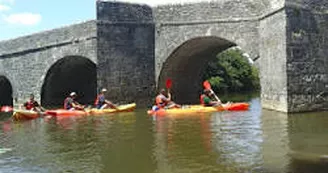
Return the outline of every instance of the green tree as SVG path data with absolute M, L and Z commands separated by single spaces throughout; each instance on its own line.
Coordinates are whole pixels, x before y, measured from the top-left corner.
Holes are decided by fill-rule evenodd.
M 214 91 L 218 93 L 237 92 L 251 92 L 259 90 L 260 86 L 259 81 L 259 77 L 257 68 L 249 64 L 248 60 L 243 56 L 241 51 L 237 49 L 230 49 L 223 52 L 217 55 L 217 56 L 214 60 L 209 62 L 204 74 L 203 79 L 208 80 L 211 84 Z

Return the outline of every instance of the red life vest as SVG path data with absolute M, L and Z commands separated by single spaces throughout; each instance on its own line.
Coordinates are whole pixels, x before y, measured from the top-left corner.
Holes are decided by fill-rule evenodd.
M 32 110 L 34 107 L 34 102 L 31 101 L 31 100 L 27 102 L 26 101 L 25 105 L 24 105 L 27 110 Z
M 205 105 L 204 100 L 205 96 L 206 97 L 203 93 L 200 97 L 200 101 L 201 105 Z

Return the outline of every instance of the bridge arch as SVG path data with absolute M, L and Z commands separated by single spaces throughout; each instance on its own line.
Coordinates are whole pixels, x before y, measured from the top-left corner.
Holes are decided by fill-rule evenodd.
M 7 105 L 8 105 L 12 106 L 13 104 L 13 89 L 11 83 L 7 77 L 0 75 L 0 106 Z
M 204 71 L 208 62 L 216 57 L 217 54 L 232 47 L 238 46 L 237 44 L 229 40 L 214 36 L 205 36 L 201 37 L 196 37 L 184 42 L 173 51 L 164 62 L 160 71 L 158 79 L 158 89 L 165 86 L 165 81 L 169 78 L 173 80 L 172 90 L 175 101 L 186 104 L 197 103 L 199 102 L 199 95 L 203 89 L 202 87 L 202 83 Z
M 45 106 L 59 106 L 63 104 L 63 100 L 72 92 L 76 92 L 78 96 L 77 100 L 84 104 L 91 104 L 96 96 L 97 82 L 97 67 L 95 63 L 89 59 L 82 56 L 67 56 L 61 59 L 60 59 L 51 66 L 47 72 L 41 89 L 41 104 Z

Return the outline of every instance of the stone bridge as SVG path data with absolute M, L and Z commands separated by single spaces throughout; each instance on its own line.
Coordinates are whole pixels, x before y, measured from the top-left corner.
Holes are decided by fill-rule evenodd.
M 144 105 L 150 104 L 157 88 L 163 87 L 165 79 L 170 78 L 174 81 L 172 90 L 176 101 L 182 103 L 197 103 L 201 89 L 201 77 L 206 63 L 217 54 L 233 46 L 238 46 L 253 58 L 260 57 L 256 62 L 260 71 L 262 107 L 285 112 L 297 112 L 322 110 L 328 105 L 326 101 L 328 94 L 328 61 L 326 57 L 328 53 L 328 5 L 327 1 L 301 0 L 219 0 L 211 2 L 158 6 L 153 8 L 143 5 L 114 2 L 97 2 L 97 19 L 90 21 L 10 40 L 0 42 L 0 97 L 1 104 L 20 104 L 33 92 L 43 105 L 54 105 L 61 104 L 65 96 L 74 90 L 79 94 L 81 102 L 91 104 L 99 88 L 105 87 L 109 90 L 108 95 L 115 102 L 130 102 L 135 101 L 139 104 Z

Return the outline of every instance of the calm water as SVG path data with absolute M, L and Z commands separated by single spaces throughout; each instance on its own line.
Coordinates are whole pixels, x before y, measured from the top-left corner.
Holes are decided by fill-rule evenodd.
M 0 119 L 1 126 L 0 135 L 0 173 L 19 172 L 43 173 L 72 172 L 137 173 L 200 173 L 217 172 L 228 173 L 251 172 L 278 173 L 311 173 L 328 171 L 328 113 L 320 113 L 288 115 L 272 111 L 262 110 L 258 98 L 254 98 L 250 100 L 252 106 L 250 111 L 244 112 L 224 112 L 191 116 L 161 117 L 153 117 L 146 115 L 145 110 L 139 110 L 133 113 L 102 116 L 41 119 L 17 123 L 10 122 L 8 115 L 3 115 Z

